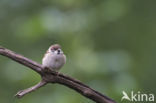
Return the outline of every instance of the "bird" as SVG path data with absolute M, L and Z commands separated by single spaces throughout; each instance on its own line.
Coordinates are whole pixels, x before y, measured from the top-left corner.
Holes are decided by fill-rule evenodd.
M 49 72 L 49 70 L 52 71 L 57 72 L 58 74 L 58 72 L 63 66 L 66 62 L 66 56 L 61 49 L 61 46 L 58 44 L 54 44 L 50 46 L 44 56 L 42 60 L 42 65 L 45 70 L 48 69 Z

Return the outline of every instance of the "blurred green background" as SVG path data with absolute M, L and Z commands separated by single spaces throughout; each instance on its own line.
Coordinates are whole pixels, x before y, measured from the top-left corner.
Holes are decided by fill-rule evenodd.
M 123 90 L 129 94 L 132 90 L 136 92 L 139 91 L 142 93 L 156 93 L 156 54 L 156 12 L 155 14 L 156 6 L 156 0 L 79 0 L 0 0 L 0 45 L 10 49 L 40 63 L 45 52 L 51 44 L 57 43 L 61 45 L 63 50 L 67 57 L 67 63 L 60 72 L 71 76 L 80 80 L 84 83 L 117 101 L 119 103 L 121 102 L 122 92 Z M 0 103 L 94 103 L 94 102 L 82 96 L 76 92 L 64 86 L 56 84 L 48 85 L 32 93 L 25 96 L 21 99 L 14 98 L 14 94 L 19 90 L 24 89 L 36 84 L 40 80 L 40 76 L 33 71 L 5 57 L 0 56 Z

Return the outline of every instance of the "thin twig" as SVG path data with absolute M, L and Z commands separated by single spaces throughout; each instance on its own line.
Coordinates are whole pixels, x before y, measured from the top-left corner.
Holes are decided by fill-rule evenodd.
M 46 82 L 43 80 L 41 81 L 37 84 L 31 87 L 24 90 L 21 90 L 18 92 L 17 93 L 15 96 L 19 98 L 20 98 L 29 93 L 34 91 L 43 86 L 47 84 L 47 82 Z
M 70 88 L 76 91 L 82 95 L 96 102 L 97 103 L 116 103 L 115 101 L 99 92 L 95 90 L 84 84 L 80 81 L 65 75 L 61 73 L 59 73 L 59 74 L 53 71 L 49 72 L 45 71 L 45 69 L 39 64 L 25 57 L 5 48 L 0 46 L 0 54 L 9 58 L 10 58 L 15 61 L 26 66 L 35 71 L 41 75 L 42 81 L 36 85 L 30 88 L 20 91 L 15 95 L 20 98 L 21 97 L 28 93 L 29 93 L 43 86 L 48 83 L 56 83 L 61 84 Z

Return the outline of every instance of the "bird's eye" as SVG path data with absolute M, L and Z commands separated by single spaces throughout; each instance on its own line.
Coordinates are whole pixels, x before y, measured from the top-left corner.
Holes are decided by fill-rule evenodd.
M 61 50 L 59 48 L 58 50 L 59 54 Z

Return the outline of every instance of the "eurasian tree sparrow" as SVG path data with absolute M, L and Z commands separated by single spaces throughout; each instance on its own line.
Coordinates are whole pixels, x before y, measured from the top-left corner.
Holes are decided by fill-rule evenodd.
M 42 65 L 44 68 L 48 68 L 53 71 L 57 71 L 56 72 L 66 63 L 66 57 L 61 49 L 60 45 L 56 44 L 52 45 L 51 45 L 44 56 L 42 60 Z

